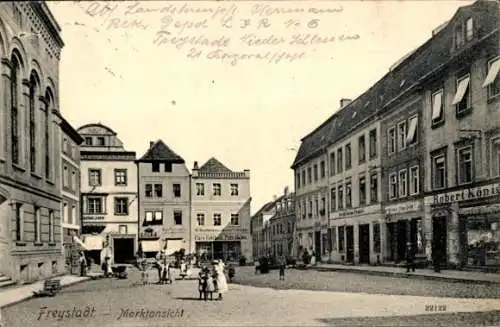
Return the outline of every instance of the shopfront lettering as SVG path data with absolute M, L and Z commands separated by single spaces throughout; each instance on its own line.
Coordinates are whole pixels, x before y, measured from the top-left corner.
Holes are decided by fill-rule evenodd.
M 416 201 L 414 202 L 408 202 L 390 206 L 385 207 L 385 213 L 388 214 L 400 214 L 410 212 L 419 211 L 421 208 L 420 202 Z
M 433 204 L 440 204 L 457 202 L 478 199 L 494 196 L 500 195 L 500 183 L 496 183 L 479 187 L 470 188 L 462 190 L 451 192 L 444 193 L 433 196 Z
M 194 236 L 195 241 L 235 241 L 246 240 L 248 235 L 229 234 L 228 235 L 224 234 L 217 235 L 209 234 L 200 234 Z
M 339 217 L 344 217 L 356 215 L 365 213 L 364 212 L 364 209 L 353 209 L 355 210 L 350 210 L 341 212 L 339 213 Z
M 103 216 L 84 216 L 83 219 L 86 220 L 103 220 L 106 218 Z

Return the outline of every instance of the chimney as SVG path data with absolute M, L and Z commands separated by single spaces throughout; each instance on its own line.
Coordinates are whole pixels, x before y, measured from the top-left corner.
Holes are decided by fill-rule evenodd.
M 287 196 L 289 191 L 289 187 L 287 185 L 284 189 L 284 195 Z
M 155 142 L 154 141 L 150 141 L 149 144 L 149 145 L 150 150 L 153 146 Z
M 340 109 L 342 109 L 346 106 L 352 102 L 352 100 L 351 99 L 343 98 L 340 101 Z
M 195 161 L 194 162 L 193 170 L 198 170 L 199 168 L 198 163 L 199 162 Z

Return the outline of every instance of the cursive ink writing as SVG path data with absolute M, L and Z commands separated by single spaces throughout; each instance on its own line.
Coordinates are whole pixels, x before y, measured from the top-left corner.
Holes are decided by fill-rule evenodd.
M 170 44 L 174 46 L 175 48 L 180 49 L 187 44 L 196 46 L 215 47 L 228 47 L 230 40 L 228 37 L 224 36 L 218 38 L 212 39 L 209 38 L 204 35 L 190 36 L 185 36 L 179 37 L 173 36 L 167 31 L 157 31 L 156 37 L 153 41 L 153 44 L 158 45 L 165 45 Z
M 113 29 L 130 29 L 135 28 L 144 30 L 148 29 L 149 25 L 145 24 L 139 19 L 130 19 L 116 18 L 116 17 L 110 19 L 108 25 L 107 23 L 107 28 L 108 30 Z
M 199 21 L 192 22 L 194 21 L 175 20 L 172 16 L 165 16 L 161 18 L 161 30 L 166 30 L 170 27 L 177 29 L 179 35 L 184 33 L 185 29 L 198 29 L 202 28 L 205 29 L 209 27 L 208 24 L 208 19 L 204 19 Z
M 273 7 L 267 4 L 258 4 L 253 6 L 251 11 L 252 15 L 263 16 L 269 16 L 283 14 L 293 14 L 304 13 L 306 9 L 302 8 L 279 8 Z
M 281 45 L 281 44 L 285 43 L 285 39 L 282 37 L 278 37 L 274 35 L 271 35 L 267 37 L 258 37 L 254 34 L 244 34 L 240 39 L 242 42 L 248 46 L 258 46 L 262 45 L 267 46 Z
M 300 60 L 305 58 L 305 52 L 294 52 L 290 53 L 283 51 L 279 51 L 271 52 L 271 51 L 260 53 L 247 53 L 227 52 L 221 49 L 217 49 L 208 53 L 206 56 L 207 59 L 212 60 L 219 60 L 223 63 L 228 62 L 233 66 L 235 66 L 241 61 L 252 59 L 257 60 L 267 61 L 268 63 L 272 63 L 277 64 L 283 61 L 291 62 Z

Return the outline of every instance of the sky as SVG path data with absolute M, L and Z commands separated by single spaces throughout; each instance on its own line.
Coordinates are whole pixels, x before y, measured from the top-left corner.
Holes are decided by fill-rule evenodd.
M 61 34 L 65 44 L 60 60 L 59 83 L 60 109 L 64 117 L 76 128 L 85 124 L 99 122 L 112 128 L 123 142 L 127 150 L 136 151 L 138 157 L 143 156 L 151 141 L 161 139 L 184 159 L 190 170 L 196 160 L 200 165 L 214 156 L 232 170 L 251 169 L 252 214 L 276 195 L 281 195 L 285 186 L 293 190 L 293 172 L 290 168 L 302 138 L 338 110 L 340 98 L 355 99 L 382 77 L 395 62 L 430 38 L 434 29 L 451 18 L 457 9 L 470 1 L 298 1 L 250 2 L 212 1 L 172 2 L 150 1 L 137 4 L 122 1 L 108 4 L 117 8 L 105 14 L 103 2 L 49 2 L 49 7 L 62 30 Z M 202 54 L 196 58 L 188 58 L 192 45 L 153 44 L 161 28 L 178 37 L 205 37 L 211 40 L 226 38 L 229 46 L 219 48 L 226 53 L 247 54 L 285 52 L 289 55 L 277 63 L 268 60 L 246 59 L 238 60 L 234 66 L 227 60 L 222 61 L 206 55 L 217 48 L 200 45 L 194 47 Z M 297 34 L 303 39 L 306 34 L 316 34 L 323 40 L 335 38 L 332 42 L 317 44 L 289 44 Z M 279 45 L 249 45 L 241 40 L 247 34 L 268 40 L 282 38 L 286 42 Z M 140 8 L 163 8 L 170 5 L 178 7 L 176 14 L 171 11 L 130 14 Z M 211 10 L 217 14 L 198 13 L 184 14 L 180 8 L 185 4 L 185 8 Z M 337 9 L 334 13 L 310 14 L 308 8 Z M 270 13 L 279 10 L 304 9 L 306 13 Z M 233 27 L 222 27 L 230 12 L 233 16 Z M 255 13 L 256 5 L 267 6 L 267 15 Z M 349 40 L 339 41 L 341 35 L 349 36 Z M 256 27 L 263 17 L 268 21 Z

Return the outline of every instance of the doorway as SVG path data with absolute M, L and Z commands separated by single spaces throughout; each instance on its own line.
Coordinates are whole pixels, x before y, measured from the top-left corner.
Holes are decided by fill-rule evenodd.
M 346 226 L 346 262 L 350 263 L 354 263 L 354 239 L 353 226 Z
M 221 242 L 213 242 L 213 259 L 223 259 L 223 243 Z
M 397 223 L 397 255 L 396 262 L 399 262 L 405 260 L 406 249 L 407 237 L 407 220 L 399 220 Z
M 134 248 L 134 238 L 113 238 L 114 250 L 114 262 L 119 264 L 128 263 L 132 263 L 135 257 Z
M 319 261 L 321 257 L 321 231 L 316 231 L 314 235 L 314 251 L 317 261 Z
M 359 225 L 359 230 L 358 234 L 359 238 L 358 240 L 359 244 L 359 253 L 360 257 L 359 262 L 362 263 L 369 264 L 370 262 L 370 231 L 369 224 L 362 224 L 364 225 Z
M 441 268 L 446 267 L 447 261 L 447 224 L 446 217 L 433 217 L 433 221 L 432 240 L 432 254 L 433 262 Z

